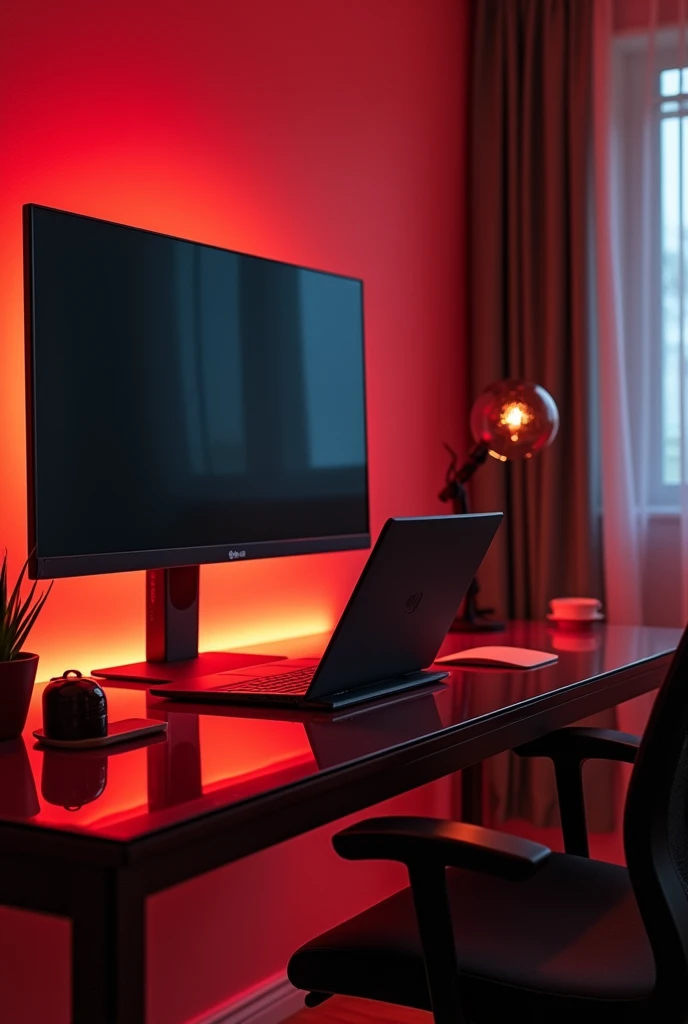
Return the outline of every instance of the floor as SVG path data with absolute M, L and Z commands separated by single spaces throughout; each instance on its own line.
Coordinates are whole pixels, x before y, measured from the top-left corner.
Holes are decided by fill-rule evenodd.
M 317 1008 L 304 1010 L 289 1019 L 285 1024 L 432 1024 L 431 1014 L 421 1011 L 402 1008 L 371 1001 L 341 997 L 334 997 Z

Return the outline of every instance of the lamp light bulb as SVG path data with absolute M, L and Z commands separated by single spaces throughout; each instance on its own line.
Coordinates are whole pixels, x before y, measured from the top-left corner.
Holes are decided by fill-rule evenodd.
M 550 394 L 539 385 L 514 378 L 493 383 L 477 397 L 472 407 L 470 420 L 472 433 L 477 443 L 486 445 L 490 455 L 502 461 L 528 458 L 548 445 L 554 440 L 558 429 L 559 419 L 557 407 Z

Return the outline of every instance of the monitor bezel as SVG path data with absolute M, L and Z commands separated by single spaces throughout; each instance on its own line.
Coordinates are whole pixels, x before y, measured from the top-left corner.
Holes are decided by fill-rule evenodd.
M 23 205 L 25 387 L 27 478 L 28 575 L 32 579 L 66 578 L 120 572 L 170 568 L 181 566 L 241 562 L 265 558 L 355 550 L 369 548 L 371 543 L 367 397 L 365 351 L 364 283 L 361 278 L 265 257 L 148 229 L 39 204 L 30 203 Z M 34 425 L 35 392 L 33 234 L 33 213 L 38 209 L 68 216 L 115 226 L 133 231 L 268 262 L 280 264 L 357 282 L 361 288 L 361 341 L 363 360 L 363 410 L 364 428 L 367 532 L 263 541 L 244 541 L 239 538 L 229 539 L 224 544 L 71 555 L 44 556 L 40 554 L 37 521 L 36 436 Z M 90 495 L 65 495 L 65 501 L 74 501 L 74 515 L 89 514 L 89 507 L 98 497 Z

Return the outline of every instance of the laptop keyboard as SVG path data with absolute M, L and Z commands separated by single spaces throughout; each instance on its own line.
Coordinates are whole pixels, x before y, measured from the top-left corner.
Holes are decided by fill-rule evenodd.
M 226 685 L 214 688 L 219 691 L 230 692 L 303 695 L 307 692 L 307 690 L 318 666 L 301 668 L 282 673 L 242 680 L 238 678 Z

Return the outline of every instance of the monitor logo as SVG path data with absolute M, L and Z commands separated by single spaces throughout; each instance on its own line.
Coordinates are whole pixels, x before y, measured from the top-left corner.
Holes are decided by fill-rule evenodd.
M 410 615 L 414 613 L 418 607 L 423 597 L 423 592 L 419 591 L 409 596 L 406 602 L 405 609 L 405 613 Z
M 246 550 L 229 550 L 228 555 L 228 560 L 233 560 L 242 559 L 246 557 Z

